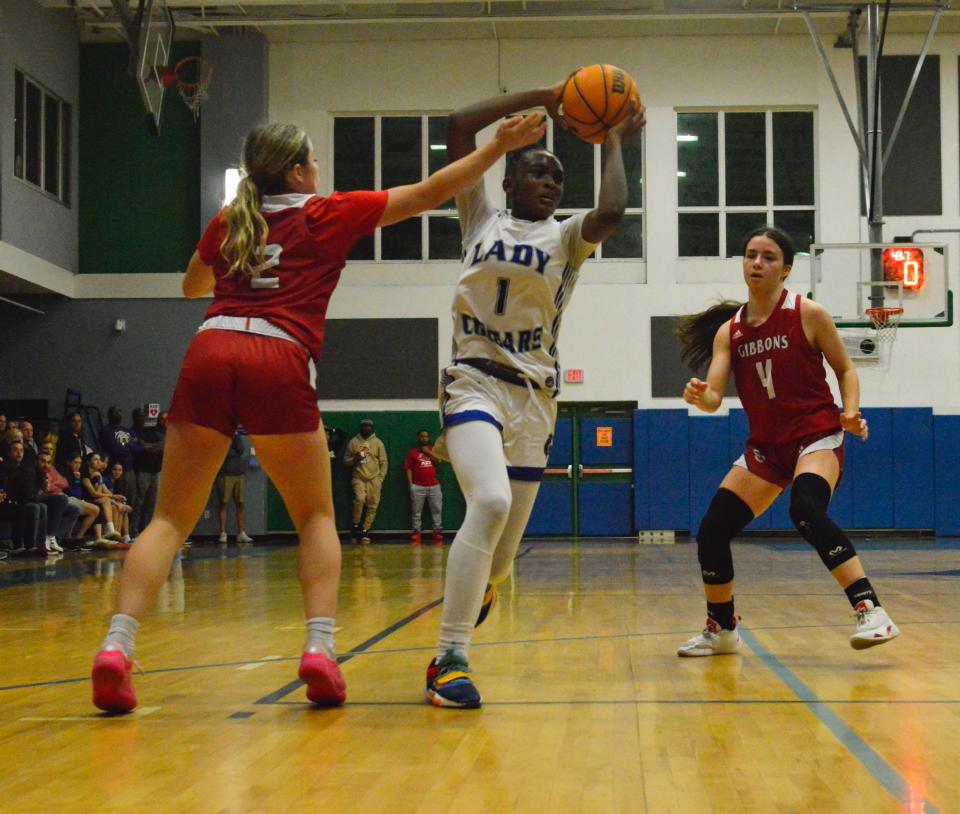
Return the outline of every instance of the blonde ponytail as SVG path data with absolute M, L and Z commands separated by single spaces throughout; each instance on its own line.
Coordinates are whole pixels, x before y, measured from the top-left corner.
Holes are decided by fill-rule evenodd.
M 265 260 L 263 254 L 269 228 L 260 210 L 263 196 L 279 194 L 287 191 L 286 172 L 299 164 L 306 164 L 311 148 L 309 140 L 303 130 L 293 124 L 271 124 L 255 128 L 247 136 L 242 147 L 241 168 L 243 176 L 238 186 L 236 197 L 228 206 L 225 213 L 228 234 L 221 245 L 221 254 L 229 264 L 228 275 L 242 274 L 252 278 L 259 276 L 259 268 Z
M 226 210 L 227 235 L 221 246 L 221 254 L 230 263 L 228 276 L 238 273 L 253 277 L 258 276 L 257 268 L 263 261 L 263 248 L 265 244 L 268 226 L 260 211 L 262 196 L 254 180 L 248 176 L 244 176 L 238 184 L 236 197 Z

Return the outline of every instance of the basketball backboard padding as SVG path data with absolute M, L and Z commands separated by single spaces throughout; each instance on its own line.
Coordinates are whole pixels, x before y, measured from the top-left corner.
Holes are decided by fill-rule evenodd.
M 136 73 L 136 80 L 146 112 L 147 127 L 153 136 L 159 135 L 162 109 L 166 88 L 162 78 L 169 63 L 175 31 L 174 17 L 165 0 L 144 0 L 143 12 L 139 30 L 138 59 Z
M 949 258 L 947 245 L 943 243 L 892 242 L 888 243 L 856 243 L 812 244 L 810 248 L 811 264 L 810 297 L 825 306 L 839 328 L 871 327 L 871 322 L 866 313 L 866 308 L 879 306 L 904 308 L 900 328 L 949 327 L 953 322 L 952 294 L 949 290 Z M 915 287 L 903 284 L 883 263 L 884 255 L 891 264 L 897 249 L 913 251 L 906 257 L 912 259 L 919 252 L 922 263 L 922 283 Z

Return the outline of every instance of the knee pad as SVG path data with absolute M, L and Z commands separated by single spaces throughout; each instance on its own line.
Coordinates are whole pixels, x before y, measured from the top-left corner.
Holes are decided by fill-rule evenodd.
M 846 535 L 826 514 L 831 496 L 831 490 L 827 481 L 821 476 L 811 473 L 803 473 L 794 480 L 791 491 L 790 516 L 793 523 L 804 539 L 814 547 L 826 567 L 830 571 L 857 555 L 854 547 Z
M 734 573 L 730 543 L 733 539 L 754 517 L 752 510 L 742 499 L 733 492 L 721 487 L 714 496 L 702 520 L 697 534 L 698 558 L 701 567 L 702 579 L 705 584 L 720 585 L 732 582 Z

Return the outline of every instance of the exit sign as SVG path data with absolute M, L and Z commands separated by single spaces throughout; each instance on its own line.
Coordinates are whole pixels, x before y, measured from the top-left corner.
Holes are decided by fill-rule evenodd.
M 584 380 L 584 373 L 583 369 L 565 369 L 565 383 L 582 383 Z

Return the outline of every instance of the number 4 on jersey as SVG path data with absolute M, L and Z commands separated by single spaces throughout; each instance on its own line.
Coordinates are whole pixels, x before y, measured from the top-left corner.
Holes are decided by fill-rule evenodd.
M 772 359 L 768 358 L 764 362 L 756 361 L 756 367 L 761 383 L 766 390 L 770 400 L 776 397 L 772 375 Z

